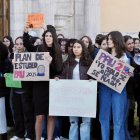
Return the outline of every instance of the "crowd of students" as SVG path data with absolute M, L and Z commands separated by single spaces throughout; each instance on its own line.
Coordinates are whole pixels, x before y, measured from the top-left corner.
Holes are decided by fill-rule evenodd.
M 91 140 L 96 134 L 96 139 L 101 140 L 110 140 L 110 126 L 113 125 L 113 140 L 132 140 L 132 133 L 135 128 L 134 121 L 134 110 L 135 106 L 134 103 L 137 102 L 137 116 L 140 117 L 140 97 L 139 93 L 140 85 L 140 39 L 129 36 L 122 36 L 121 32 L 117 31 L 112 31 L 106 35 L 98 34 L 95 40 L 95 44 L 93 44 L 91 38 L 88 36 L 84 36 L 79 39 L 72 38 L 70 39 L 66 38 L 61 34 L 57 35 L 55 28 L 51 25 L 47 25 L 47 27 L 44 31 L 41 38 L 33 35 L 27 22 L 23 35 L 16 38 L 14 44 L 11 36 L 5 36 L 0 43 L 0 140 L 7 140 L 8 138 L 7 134 L 8 128 L 14 127 L 14 135 L 9 140 L 41 140 L 45 139 L 50 140 L 59 140 L 60 137 L 65 137 L 71 140 Z M 135 68 L 134 73 L 129 80 L 121 94 L 120 94 L 103 84 L 98 83 L 98 96 L 97 115 L 96 119 L 74 116 L 76 117 L 65 117 L 49 116 L 49 81 L 38 81 L 34 82 L 30 81 L 22 81 L 22 88 L 6 88 L 5 83 L 6 73 L 13 73 L 14 57 L 14 53 L 35 52 L 50 52 L 46 59 L 49 61 L 50 69 L 50 79 L 56 79 L 89 80 L 89 82 L 92 78 L 86 74 L 88 70 L 99 50 L 99 49 L 103 49 L 115 57 L 127 63 Z

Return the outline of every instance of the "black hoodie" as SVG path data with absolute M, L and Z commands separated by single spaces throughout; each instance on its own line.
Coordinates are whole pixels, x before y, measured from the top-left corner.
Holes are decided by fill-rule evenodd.
M 0 97 L 2 97 L 6 94 L 4 93 L 7 92 L 7 89 L 5 85 L 5 80 L 4 76 L 5 70 L 5 60 L 7 59 L 8 55 L 8 50 L 6 46 L 1 42 L 0 43 Z

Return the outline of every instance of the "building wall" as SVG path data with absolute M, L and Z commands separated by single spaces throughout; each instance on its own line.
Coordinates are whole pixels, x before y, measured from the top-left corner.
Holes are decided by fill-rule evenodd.
M 101 32 L 108 32 L 114 30 L 118 30 L 124 33 L 128 33 L 132 34 L 137 33 L 140 29 L 140 15 L 137 13 L 139 13 L 140 5 L 140 0 L 100 0 L 101 6 L 100 10 L 101 14 L 100 21 L 101 21 L 100 28 Z
M 55 2 L 56 6 L 55 13 L 54 22 L 57 32 L 57 33 L 61 33 L 65 35 L 63 36 L 70 37 L 74 37 L 74 13 L 75 15 L 74 11 L 74 7 L 75 5 L 74 0 L 56 0 Z
M 24 26 L 27 19 L 27 15 L 30 13 L 44 13 L 45 17 L 45 20 L 46 24 L 51 24 L 55 26 L 57 30 L 57 33 L 62 33 L 65 37 L 69 38 L 73 37 L 78 38 L 82 37 L 84 35 L 88 35 L 94 40 L 96 35 L 101 32 L 101 33 L 105 33 L 114 30 L 118 30 L 124 33 L 125 34 L 129 34 L 133 36 L 137 36 L 137 33 L 140 29 L 140 16 L 138 13 L 140 4 L 140 0 L 10 0 L 10 31 L 13 38 L 17 37 L 18 35 L 22 35 Z M 35 30 L 41 37 L 42 31 Z
M 23 34 L 23 30 L 26 22 L 27 20 L 27 15 L 31 13 L 43 13 L 45 16 L 45 20 L 46 24 L 51 24 L 55 26 L 57 31 L 57 33 L 63 33 L 65 37 L 70 38 L 80 38 L 84 35 L 89 35 L 93 41 L 96 35 L 99 31 L 99 1 L 101 0 L 10 0 L 10 19 L 11 23 L 10 27 L 11 31 L 11 35 L 14 39 L 18 36 Z M 40 31 L 36 30 L 36 31 L 41 38 L 42 31 Z

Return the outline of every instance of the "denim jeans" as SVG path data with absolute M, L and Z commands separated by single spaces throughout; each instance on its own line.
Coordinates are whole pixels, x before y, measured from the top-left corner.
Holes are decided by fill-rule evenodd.
M 82 117 L 82 123 L 80 125 L 80 140 L 90 140 L 90 134 L 91 120 L 90 118 Z M 70 117 L 70 125 L 69 136 L 69 140 L 79 140 L 79 137 L 78 139 L 79 135 L 79 129 L 78 127 L 79 117 Z
M 124 89 L 121 94 L 120 94 L 108 87 L 102 84 L 100 84 L 99 87 L 99 102 L 100 106 L 99 111 L 99 119 L 101 126 L 102 140 L 109 140 L 110 132 L 110 125 L 111 109 L 112 107 L 113 123 L 114 133 L 113 140 L 125 140 L 125 133 L 124 129 L 125 119 L 125 112 L 127 101 L 126 89 L 124 87 Z

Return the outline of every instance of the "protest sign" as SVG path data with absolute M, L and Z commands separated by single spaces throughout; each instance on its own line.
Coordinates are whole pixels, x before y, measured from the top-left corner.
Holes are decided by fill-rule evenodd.
M 90 117 L 95 118 L 96 116 L 96 111 L 97 93 L 97 81 L 94 81 L 94 80 L 90 82 L 87 80 L 57 80 L 59 81 L 53 80 L 51 78 L 50 83 L 49 108 L 49 115 L 54 116 L 71 116 L 86 117 Z
M 119 93 L 121 93 L 128 80 L 133 74 L 133 72 L 134 68 L 128 64 L 123 62 L 123 61 L 117 58 L 112 56 L 112 55 L 105 51 L 100 49 L 100 50 L 97 55 L 87 73 L 87 74 L 94 78 L 98 81 L 106 85 Z
M 49 79 L 49 63 L 46 57 L 48 57 L 46 56 L 50 54 L 47 52 L 37 52 L 33 53 L 33 52 L 31 53 L 15 53 L 14 56 L 14 75 L 13 73 L 14 80 L 27 81 L 48 81 Z
M 21 88 L 22 86 L 21 85 L 21 81 L 17 81 L 13 80 L 13 74 L 11 73 L 5 73 L 6 77 L 5 75 L 6 80 L 5 81 L 6 83 L 6 87 Z
M 44 15 L 42 14 L 29 14 L 28 17 L 29 26 L 33 28 L 41 28 L 43 26 L 44 22 Z

